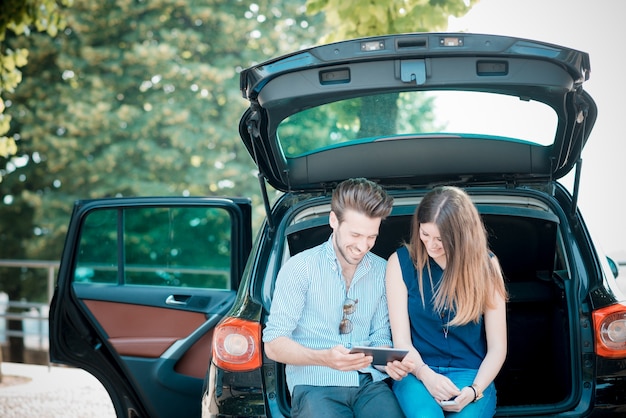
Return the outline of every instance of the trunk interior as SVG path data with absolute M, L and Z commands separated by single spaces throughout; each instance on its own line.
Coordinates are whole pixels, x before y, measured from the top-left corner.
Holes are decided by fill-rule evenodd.
M 574 293 L 563 263 L 563 251 L 557 248 L 558 218 L 553 214 L 544 210 L 505 206 L 477 205 L 485 223 L 491 248 L 498 258 L 502 266 L 509 295 L 507 307 L 508 337 L 508 352 L 506 361 L 496 380 L 499 411 L 531 406 L 541 408 L 567 401 L 572 391 L 572 378 L 568 302 Z M 415 205 L 403 211 L 396 209 L 393 214 L 382 223 L 379 237 L 373 251 L 385 259 L 404 241 L 408 241 L 412 212 Z M 325 241 L 331 232 L 326 219 L 315 217 L 291 225 L 286 232 L 289 251 L 292 255 Z M 286 386 L 283 381 L 284 394 L 288 397 Z

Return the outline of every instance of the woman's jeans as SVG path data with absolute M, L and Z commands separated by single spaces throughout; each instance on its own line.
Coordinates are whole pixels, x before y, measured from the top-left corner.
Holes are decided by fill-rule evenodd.
M 483 392 L 484 397 L 476 402 L 470 403 L 458 413 L 443 411 L 441 406 L 431 395 L 421 381 L 417 379 L 414 375 L 410 374 L 402 380 L 393 382 L 393 390 L 403 411 L 407 418 L 416 418 L 421 417 L 426 418 L 449 417 L 460 418 L 493 417 L 496 409 L 496 391 L 495 386 L 492 382 Z M 430 367 L 434 371 L 447 377 L 460 389 L 471 385 L 478 370 L 441 367 Z

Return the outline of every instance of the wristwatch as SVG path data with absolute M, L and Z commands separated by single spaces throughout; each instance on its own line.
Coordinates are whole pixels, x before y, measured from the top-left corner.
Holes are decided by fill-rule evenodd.
M 483 398 L 483 394 L 479 389 L 478 384 L 477 386 L 474 382 L 470 387 L 474 392 L 475 397 L 474 398 L 473 402 L 477 402 L 479 400 Z

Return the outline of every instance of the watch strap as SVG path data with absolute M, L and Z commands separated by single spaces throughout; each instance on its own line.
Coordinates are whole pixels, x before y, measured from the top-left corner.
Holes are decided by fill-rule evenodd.
M 474 398 L 473 402 L 475 402 L 483 398 L 483 393 L 479 390 L 478 385 L 477 386 L 474 382 L 471 386 L 468 386 L 473 390 L 474 394 Z

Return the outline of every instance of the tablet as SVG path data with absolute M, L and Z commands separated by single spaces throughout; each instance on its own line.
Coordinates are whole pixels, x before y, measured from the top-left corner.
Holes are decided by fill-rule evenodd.
M 401 361 L 405 357 L 409 350 L 398 349 L 383 347 L 356 346 L 351 349 L 350 353 L 364 353 L 369 356 L 373 357 L 372 365 L 380 365 L 384 366 L 391 361 L 397 360 Z

